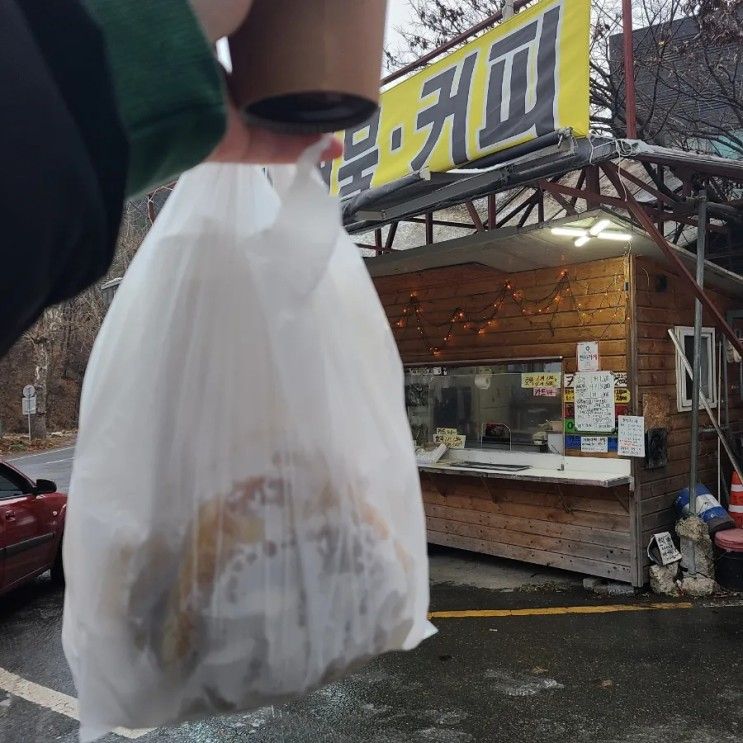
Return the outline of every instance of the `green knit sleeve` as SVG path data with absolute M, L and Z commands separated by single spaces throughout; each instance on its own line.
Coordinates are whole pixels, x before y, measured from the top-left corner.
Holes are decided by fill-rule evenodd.
M 225 96 L 221 72 L 212 50 L 187 0 L 85 0 L 89 11 L 100 26 L 107 45 L 119 110 L 130 144 L 130 159 L 127 180 L 127 195 L 132 196 L 169 180 L 203 160 L 223 136 L 226 126 Z

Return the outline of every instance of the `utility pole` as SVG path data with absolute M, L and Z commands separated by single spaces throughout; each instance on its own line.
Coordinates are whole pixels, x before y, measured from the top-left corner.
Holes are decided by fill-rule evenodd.
M 633 23 L 632 16 L 632 0 L 622 0 L 623 53 L 624 59 L 625 109 L 626 133 L 628 139 L 637 139 L 637 121 L 634 69 Z

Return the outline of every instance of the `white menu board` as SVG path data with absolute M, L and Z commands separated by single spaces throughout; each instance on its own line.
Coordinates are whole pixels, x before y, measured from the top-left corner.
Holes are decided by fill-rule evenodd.
M 618 453 L 620 456 L 639 457 L 645 457 L 644 416 L 630 416 L 622 415 L 618 417 Z
M 614 392 L 615 380 L 612 372 L 577 372 L 574 377 L 573 385 L 574 389 L 575 427 L 577 431 L 596 432 L 612 432 L 615 428 L 615 411 Z
M 592 342 L 582 342 L 577 344 L 577 367 L 578 371 L 599 371 L 599 343 L 594 341 Z

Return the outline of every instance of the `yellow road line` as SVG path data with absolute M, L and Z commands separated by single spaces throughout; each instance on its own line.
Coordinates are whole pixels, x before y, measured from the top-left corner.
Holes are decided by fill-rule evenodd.
M 482 618 L 491 618 L 529 616 L 571 615 L 580 614 L 601 614 L 621 612 L 635 612 L 665 610 L 691 609 L 694 605 L 689 602 L 663 602 L 665 603 L 597 605 L 513 609 L 477 610 L 451 611 L 437 611 L 429 613 L 429 619 Z

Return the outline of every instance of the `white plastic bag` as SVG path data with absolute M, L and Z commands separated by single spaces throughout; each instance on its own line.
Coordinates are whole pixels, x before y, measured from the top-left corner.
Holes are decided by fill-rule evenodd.
M 338 204 L 313 175 L 307 155 L 281 198 L 258 167 L 205 164 L 182 177 L 123 280 L 94 348 L 85 380 L 64 545 L 67 586 L 62 640 L 79 695 L 82 741 L 92 740 L 117 726 L 150 727 L 217 712 L 245 710 L 293 698 L 385 651 L 413 648 L 430 633 L 424 517 L 412 442 L 404 408 L 402 367 L 390 328 L 358 251 L 340 225 Z

